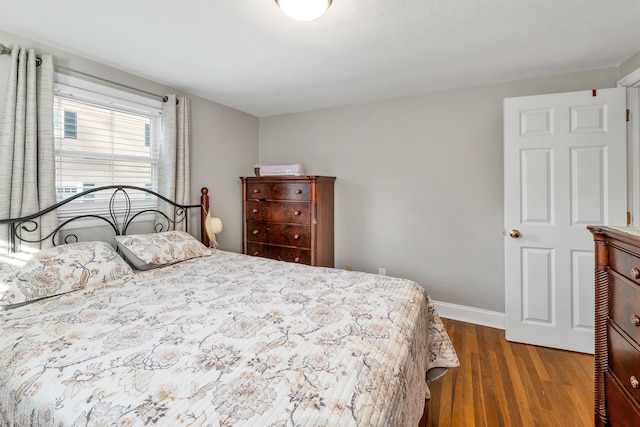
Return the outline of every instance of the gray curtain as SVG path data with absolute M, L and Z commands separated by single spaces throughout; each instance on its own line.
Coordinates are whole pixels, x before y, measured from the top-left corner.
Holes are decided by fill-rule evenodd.
M 56 200 L 55 177 L 55 159 L 53 115 L 54 68 L 52 55 L 41 55 L 41 65 L 36 66 L 37 58 L 34 50 L 22 48 L 15 44 L 12 49 L 9 76 L 6 92 L 6 103 L 0 129 L 0 218 L 17 218 L 31 214 L 54 204 Z M 29 225 L 35 231 L 23 232 L 22 236 L 30 240 L 38 240 L 51 232 L 57 224 L 57 213 L 53 212 L 43 217 L 34 225 Z M 0 231 L 0 244 L 6 252 L 8 245 L 8 227 L 4 226 Z M 22 251 L 28 248 L 35 249 L 50 246 L 49 241 L 42 244 L 21 244 Z
M 190 155 L 191 135 L 190 100 L 185 97 L 180 97 L 176 105 L 176 95 L 169 95 L 163 107 L 163 139 L 160 144 L 159 149 L 158 178 L 158 192 L 169 199 L 181 204 L 190 204 Z M 174 209 L 165 203 L 160 203 L 158 208 L 173 220 L 179 220 Z M 188 231 L 185 226 L 185 222 L 183 221 L 175 225 L 176 230 Z

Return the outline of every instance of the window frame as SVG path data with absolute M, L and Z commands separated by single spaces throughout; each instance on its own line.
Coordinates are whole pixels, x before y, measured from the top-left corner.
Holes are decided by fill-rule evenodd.
M 55 73 L 54 95 L 59 97 L 130 113 L 144 115 L 148 115 L 153 117 L 150 135 L 154 137 L 156 152 L 150 156 L 152 165 L 155 164 L 157 174 L 158 154 L 157 145 L 161 144 L 162 114 L 163 101 L 153 99 L 128 92 L 107 85 L 65 74 Z M 85 200 L 84 202 L 68 204 L 58 209 L 58 219 L 62 221 L 74 217 L 88 214 L 105 215 L 109 213 L 109 201 L 93 201 Z M 137 211 L 157 208 L 157 199 L 150 200 L 144 196 L 139 199 L 134 197 L 131 201 L 131 207 Z M 92 152 L 91 157 L 96 159 L 129 161 L 137 156 L 101 154 Z M 73 221 L 74 226 L 69 228 L 81 228 L 104 224 L 99 220 L 83 219 L 78 221 Z M 55 157 L 72 154 L 71 157 L 82 157 L 84 153 L 76 150 L 71 153 L 56 147 Z M 62 118 L 62 132 L 66 139 L 66 130 L 64 126 L 66 115 L 62 114 L 57 117 Z M 153 218 L 153 214 L 139 216 L 139 220 L 149 220 Z M 157 178 L 155 182 L 157 187 Z M 59 137 L 60 133 L 55 136 Z

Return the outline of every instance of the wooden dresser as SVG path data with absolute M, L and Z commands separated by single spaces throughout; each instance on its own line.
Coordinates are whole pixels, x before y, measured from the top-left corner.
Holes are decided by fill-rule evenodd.
M 595 242 L 595 425 L 600 426 L 640 426 L 640 229 L 634 228 L 592 226 L 587 228 L 593 233 Z
M 317 266 L 334 267 L 334 185 L 335 177 L 311 176 L 292 177 L 242 177 L 243 215 L 243 253 L 251 255 Z

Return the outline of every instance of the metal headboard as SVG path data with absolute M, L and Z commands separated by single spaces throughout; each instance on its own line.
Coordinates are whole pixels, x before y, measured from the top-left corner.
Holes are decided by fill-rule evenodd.
M 208 244 L 207 234 L 202 228 L 205 217 L 205 209 L 209 208 L 208 191 L 206 187 L 201 189 L 201 204 L 185 205 L 179 204 L 147 188 L 125 185 L 113 185 L 93 188 L 76 194 L 34 214 L 18 218 L 0 219 L 0 225 L 8 224 L 8 240 L 11 253 L 16 251 L 16 242 L 38 243 L 50 240 L 52 245 L 57 245 L 57 238 L 60 232 L 71 223 L 84 219 L 90 218 L 102 221 L 113 229 L 114 235 L 126 235 L 128 228 L 136 218 L 145 213 L 155 214 L 155 223 L 153 227 L 155 232 L 167 231 L 174 225 L 184 222 L 186 230 L 188 227 L 188 222 L 191 209 L 200 209 L 201 229 L 201 236 L 204 243 Z M 40 225 L 36 219 L 59 208 L 77 199 L 96 192 L 107 192 L 111 191 L 108 207 L 108 214 L 102 215 L 88 213 L 69 218 L 58 224 L 56 228 L 44 237 L 34 240 L 22 236 L 22 232 L 35 232 Z M 166 202 L 173 211 L 175 219 L 170 218 L 166 213 L 157 208 L 146 208 L 133 213 L 131 199 L 127 191 L 137 191 L 154 196 L 157 200 Z M 75 232 L 64 236 L 63 243 L 71 243 L 79 240 Z

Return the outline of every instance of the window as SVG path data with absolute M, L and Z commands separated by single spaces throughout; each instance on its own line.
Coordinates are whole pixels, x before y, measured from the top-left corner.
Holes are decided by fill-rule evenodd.
M 83 182 L 57 182 L 56 189 L 57 198 L 57 202 L 61 201 L 70 197 L 83 191 Z
M 95 187 L 95 185 L 91 183 L 83 183 L 83 187 L 82 190 L 83 192 L 91 189 Z M 95 194 L 90 194 L 83 196 L 83 201 L 94 201 L 95 199 Z
M 70 111 L 64 111 L 64 138 L 77 138 L 77 113 Z
M 150 125 L 151 124 L 145 123 L 144 127 L 145 131 L 145 146 L 149 147 L 151 144 L 151 134 Z
M 77 138 L 77 116 L 76 112 L 70 111 L 65 111 L 58 109 L 54 109 L 54 134 L 55 138 Z
M 161 102 L 145 98 L 94 83 L 58 74 L 54 99 L 54 118 L 56 161 L 56 184 L 58 200 L 62 200 L 80 192 L 96 187 L 117 184 L 130 185 L 157 190 L 157 177 L 158 147 L 161 122 Z M 93 193 L 76 200 L 60 209 L 58 214 L 61 219 L 77 215 L 89 210 L 93 212 L 107 212 L 110 195 Z M 156 202 L 141 194 L 129 193 L 135 207 L 154 207 Z

